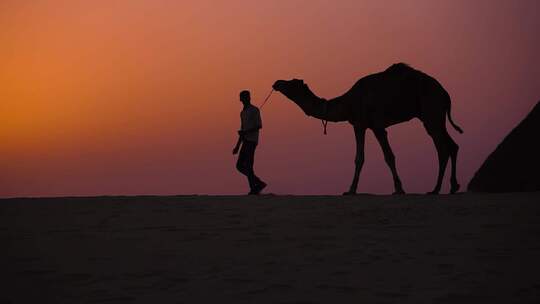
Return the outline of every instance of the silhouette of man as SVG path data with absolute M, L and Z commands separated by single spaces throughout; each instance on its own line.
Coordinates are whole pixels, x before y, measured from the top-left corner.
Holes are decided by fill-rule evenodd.
M 248 180 L 250 189 L 249 195 L 258 195 L 266 186 L 266 184 L 256 176 L 253 169 L 255 152 L 258 143 L 259 131 L 262 127 L 262 123 L 259 109 L 251 104 L 250 91 L 245 90 L 240 93 L 240 100 L 243 105 L 243 109 L 240 114 L 241 122 L 241 127 L 238 132 L 239 136 L 237 143 L 233 150 L 233 155 L 238 153 L 240 148 L 240 153 L 236 165 L 237 170 L 246 176 Z

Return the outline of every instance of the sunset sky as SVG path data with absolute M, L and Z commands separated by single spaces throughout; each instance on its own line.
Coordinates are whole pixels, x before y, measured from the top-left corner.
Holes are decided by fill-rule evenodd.
M 406 62 L 438 79 L 452 96 L 452 117 L 466 132 L 461 135 L 448 128 L 460 148 L 458 173 L 463 189 L 486 157 L 512 128 L 523 118 L 540 98 L 540 0 L 381 1 L 234 1 L 163 1 L 159 0 L 91 1 L 35 1 L 1 0 L 0 5 L 0 192 L 0 197 L 135 194 L 242 194 L 248 191 L 247 181 L 235 169 L 235 157 L 230 153 L 236 141 L 241 105 L 237 97 L 240 90 L 251 89 L 254 104 L 259 105 L 276 79 L 302 78 L 320 97 L 330 98 L 345 92 L 361 77 L 384 69 L 395 62 Z M 266 192 L 281 194 L 339 194 L 348 189 L 354 168 L 354 135 L 349 123 L 328 124 L 328 135 L 323 135 L 320 121 L 308 117 L 295 105 L 280 94 L 274 94 L 262 110 L 263 128 L 256 158 L 256 171 L 269 185 Z M 389 127 L 388 132 L 405 190 L 409 192 L 425 192 L 433 189 L 437 171 L 437 159 L 433 144 L 418 120 Z M 392 178 L 373 135 L 369 131 L 366 144 L 366 162 L 360 178 L 359 192 L 388 193 L 393 191 Z M 448 192 L 447 176 L 443 189 Z

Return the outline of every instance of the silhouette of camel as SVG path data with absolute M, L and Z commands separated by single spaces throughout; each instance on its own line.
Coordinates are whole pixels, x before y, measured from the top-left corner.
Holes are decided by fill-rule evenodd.
M 457 156 L 459 147 L 449 135 L 446 128 L 446 115 L 454 128 L 459 132 L 464 133 L 452 120 L 450 113 L 451 105 L 451 99 L 446 91 L 439 82 L 430 76 L 403 63 L 399 63 L 391 66 L 384 71 L 366 76 L 357 81 L 349 91 L 342 95 L 328 101 L 315 95 L 303 81 L 298 79 L 276 81 L 273 86 L 275 90 L 280 92 L 297 104 L 307 115 L 324 120 L 336 122 L 347 121 L 353 125 L 356 139 L 356 147 L 355 170 L 351 186 L 344 195 L 355 194 L 357 188 L 359 175 L 364 161 L 364 142 L 366 129 L 372 129 L 383 151 L 385 160 L 392 173 L 395 190 L 394 194 L 405 194 L 395 166 L 395 157 L 389 144 L 385 128 L 418 117 L 423 123 L 426 130 L 433 140 L 437 151 L 439 163 L 439 171 L 435 188 L 428 194 L 439 194 L 448 159 L 451 158 L 452 167 L 451 172 L 451 194 L 456 193 L 460 189 L 456 176 Z

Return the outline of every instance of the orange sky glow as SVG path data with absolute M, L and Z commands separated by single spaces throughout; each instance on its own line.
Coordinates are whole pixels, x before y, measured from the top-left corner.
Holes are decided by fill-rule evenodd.
M 461 148 L 458 171 L 460 182 L 464 187 L 487 156 L 510 130 L 522 119 L 540 98 L 540 1 L 521 1 L 438 1 L 426 0 L 404 1 L 205 1 L 126 0 L 122 1 L 4 1 L 0 3 L 0 197 L 32 196 L 170 194 L 240 194 L 248 191 L 246 179 L 236 172 L 232 149 L 236 140 L 241 105 L 237 98 L 240 90 L 251 89 L 254 104 L 259 105 L 276 79 L 302 78 L 320 97 L 330 98 L 344 93 L 361 77 L 384 69 L 393 63 L 403 61 L 437 78 L 452 96 L 452 117 L 466 132 L 462 135 L 449 131 Z M 263 128 L 256 158 L 256 171 L 268 184 L 268 192 L 280 194 L 339 194 L 347 189 L 353 174 L 354 136 L 349 123 L 329 124 L 327 136 L 323 135 L 320 121 L 307 117 L 296 105 L 276 93 L 262 110 Z M 387 129 L 404 187 L 407 192 L 427 192 L 434 186 L 437 171 L 436 151 L 418 119 Z M 369 132 L 366 143 L 366 162 L 360 178 L 359 192 L 390 193 L 393 189 L 392 179 L 374 137 Z

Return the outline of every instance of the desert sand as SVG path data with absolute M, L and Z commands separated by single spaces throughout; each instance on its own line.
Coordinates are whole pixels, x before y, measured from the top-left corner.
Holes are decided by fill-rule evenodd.
M 330 196 L 240 196 L 110 197 L 0 200 L 1 284 L 0 303 L 350 303 L 540 303 L 540 192 L 530 193 L 389 196 L 359 195 L 352 197 Z

